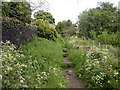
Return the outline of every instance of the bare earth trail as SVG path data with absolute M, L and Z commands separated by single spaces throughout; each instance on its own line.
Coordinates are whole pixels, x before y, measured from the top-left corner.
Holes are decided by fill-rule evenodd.
M 64 68 L 64 74 L 65 80 L 66 78 L 69 83 L 69 88 L 77 88 L 82 89 L 82 88 L 86 89 L 85 88 L 83 85 L 82 81 L 76 76 L 74 67 L 69 66 L 69 67 Z M 66 64 L 70 65 L 71 64 L 73 63 L 69 60 L 68 61 L 67 52 L 67 48 L 65 47 L 63 51 L 64 53 L 64 59 L 63 63 Z

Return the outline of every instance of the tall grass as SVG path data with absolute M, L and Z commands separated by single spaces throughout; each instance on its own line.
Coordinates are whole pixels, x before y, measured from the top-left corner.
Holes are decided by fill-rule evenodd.
M 63 44 L 60 40 L 52 41 L 46 39 L 34 37 L 31 42 L 25 45 L 23 45 L 19 48 L 20 52 L 18 52 L 21 56 L 22 53 L 23 57 L 17 58 L 16 57 L 17 52 L 16 54 L 15 55 L 16 49 L 15 51 L 14 47 L 12 51 L 10 51 L 11 46 L 9 49 L 4 48 L 5 51 L 3 53 L 4 57 L 6 55 L 10 55 L 2 58 L 5 58 L 2 60 L 3 64 L 2 69 L 3 67 L 3 87 L 17 88 L 25 87 L 30 88 L 62 88 L 67 87 L 67 84 L 65 80 L 64 81 L 63 72 L 61 66 L 61 65 L 63 61 L 63 51 L 62 53 L 63 48 Z M 14 59 L 9 59 L 12 58 Z M 6 71 L 7 70 L 9 71 Z
M 117 57 L 108 49 L 110 48 L 98 47 L 101 45 L 94 46 L 96 45 L 87 45 L 91 47 L 89 50 L 83 50 L 80 48 L 76 48 L 76 44 L 78 43 L 74 42 L 76 43 L 71 43 L 71 41 L 67 43 L 68 49 L 68 56 L 70 60 L 72 60 L 75 65 L 76 70 L 76 74 L 77 74 L 79 78 L 82 78 L 86 86 L 86 87 L 91 88 L 105 89 L 108 88 L 118 88 L 119 86 L 119 72 L 120 68 L 118 62 L 119 62 Z M 80 43 L 81 41 L 77 41 Z M 83 45 L 86 46 L 86 45 L 87 44 Z M 82 41 L 83 42 L 84 42 L 84 40 Z

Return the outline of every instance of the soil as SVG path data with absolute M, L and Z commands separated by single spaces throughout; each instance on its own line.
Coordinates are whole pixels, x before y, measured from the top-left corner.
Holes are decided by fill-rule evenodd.
M 75 69 L 72 67 L 66 67 L 68 68 L 64 68 L 64 75 L 65 79 L 69 82 L 69 88 L 84 88 L 84 86 L 82 80 L 81 80 L 77 77 L 75 73 Z M 64 62 L 63 60 L 64 64 L 68 64 L 72 63 L 69 59 L 68 61 L 67 52 L 66 50 L 68 49 L 66 48 L 65 47 L 63 51 L 65 55 L 64 56 Z

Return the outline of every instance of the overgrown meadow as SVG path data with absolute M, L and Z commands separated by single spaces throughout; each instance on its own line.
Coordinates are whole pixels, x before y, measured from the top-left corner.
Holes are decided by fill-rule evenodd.
M 17 51 L 14 45 L 10 44 L 9 40 L 5 43 L 3 43 L 2 60 L 2 64 L 3 80 L 2 84 L 3 88 L 24 88 L 62 88 L 67 87 L 67 82 L 64 80 L 63 73 L 61 66 L 61 65 L 63 61 L 63 51 L 62 53 L 63 47 L 63 42 L 62 41 L 58 39 L 57 41 L 50 41 L 48 40 L 35 37 L 31 40 L 31 42 L 26 45 L 22 45 Z
M 55 26 L 55 19 L 50 12 L 47 12 L 43 10 L 39 10 L 34 13 L 34 18 L 31 17 L 33 9 L 35 9 L 34 2 L 12 2 L 15 0 L 10 0 L 11 2 L 2 2 L 2 18 L 0 15 L 0 19 L 2 22 L 2 36 L 1 45 L 2 49 L 0 49 L 1 54 L 0 57 L 2 64 L 1 66 L 2 70 L 2 74 L 0 71 L 0 81 L 2 81 L 2 89 L 17 88 L 69 88 L 68 82 L 65 78 L 65 73 L 63 72 L 66 67 L 63 62 L 64 58 L 64 50 L 66 49 L 67 53 L 66 55 L 72 63 L 70 67 L 75 68 L 76 75 L 84 82 L 85 88 L 92 89 L 100 90 L 115 89 L 120 89 L 120 64 L 119 60 L 120 56 L 120 44 L 119 40 L 120 34 L 119 28 L 120 30 L 120 10 L 111 3 L 107 2 L 100 2 L 96 8 L 92 8 L 84 11 L 78 16 L 78 21 L 74 24 L 70 19 L 61 21 Z M 44 0 L 40 0 L 37 3 L 44 6 L 45 4 Z
M 91 88 L 101 89 L 114 88 L 114 89 L 119 87 L 120 86 L 119 77 L 119 69 L 120 71 L 118 56 L 117 54 L 116 56 L 114 52 L 117 51 L 117 48 L 113 48 L 112 46 L 102 45 L 99 44 L 99 45 L 90 44 L 90 41 L 79 39 L 72 39 L 67 41 L 68 51 L 69 49 L 68 55 L 69 59 L 75 64 L 76 72 L 77 76 L 83 80 L 86 87 Z M 116 49 L 115 50 L 111 52 L 112 49 Z

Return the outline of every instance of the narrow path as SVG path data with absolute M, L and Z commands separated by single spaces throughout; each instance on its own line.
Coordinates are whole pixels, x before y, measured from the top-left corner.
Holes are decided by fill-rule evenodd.
M 69 64 L 72 64 L 72 62 L 68 60 L 67 53 L 67 48 L 65 47 L 63 51 L 64 53 L 64 62 L 63 60 L 64 64 L 66 64 L 70 66 L 70 67 L 68 67 L 64 68 L 64 75 L 65 79 L 67 79 L 69 83 L 69 88 L 84 88 L 84 87 L 81 80 L 79 79 L 78 78 L 75 73 L 75 71 L 74 67 L 72 67 L 73 66 Z

